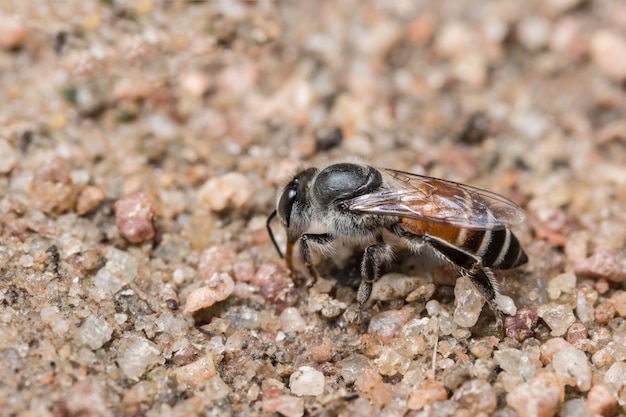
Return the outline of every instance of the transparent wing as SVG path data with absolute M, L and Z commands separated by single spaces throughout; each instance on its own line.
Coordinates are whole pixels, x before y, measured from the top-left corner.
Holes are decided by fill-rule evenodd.
M 347 210 L 354 213 L 363 214 L 389 215 L 477 230 L 497 229 L 520 223 L 525 219 L 524 211 L 512 201 L 495 193 L 467 185 L 390 169 L 381 169 L 391 188 L 353 198 L 344 202 Z

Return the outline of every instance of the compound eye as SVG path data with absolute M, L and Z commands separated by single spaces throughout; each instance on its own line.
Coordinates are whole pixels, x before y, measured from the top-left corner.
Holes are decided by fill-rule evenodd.
M 293 206 L 295 202 L 297 195 L 297 189 L 298 181 L 293 181 L 289 183 L 282 195 L 278 203 L 278 212 L 279 216 L 282 221 L 284 226 L 288 228 L 290 223 L 290 218 Z

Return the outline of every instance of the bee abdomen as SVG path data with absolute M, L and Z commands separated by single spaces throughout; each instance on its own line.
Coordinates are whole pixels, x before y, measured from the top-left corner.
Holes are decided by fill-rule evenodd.
M 459 239 L 464 241 L 457 241 L 457 245 L 481 257 L 485 266 L 500 269 L 509 269 L 525 264 L 528 259 L 518 240 L 508 228 L 480 231 L 470 230 L 464 229 L 459 235 Z

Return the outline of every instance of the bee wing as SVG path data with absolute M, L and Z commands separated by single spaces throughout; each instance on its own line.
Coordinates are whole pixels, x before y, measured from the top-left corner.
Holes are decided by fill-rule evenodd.
M 498 229 L 523 222 L 525 215 L 523 210 L 511 200 L 492 192 L 463 184 L 389 169 L 381 169 L 391 188 L 353 198 L 344 202 L 347 210 L 354 213 L 363 214 L 389 215 L 477 230 Z

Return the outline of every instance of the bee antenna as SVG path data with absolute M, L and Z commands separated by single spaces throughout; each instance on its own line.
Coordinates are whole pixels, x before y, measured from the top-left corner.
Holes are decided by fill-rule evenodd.
M 273 244 L 276 250 L 281 258 L 285 258 L 276 240 L 271 227 L 271 222 L 277 214 L 277 210 L 275 210 L 268 216 L 267 220 L 266 225 L 268 233 Z

